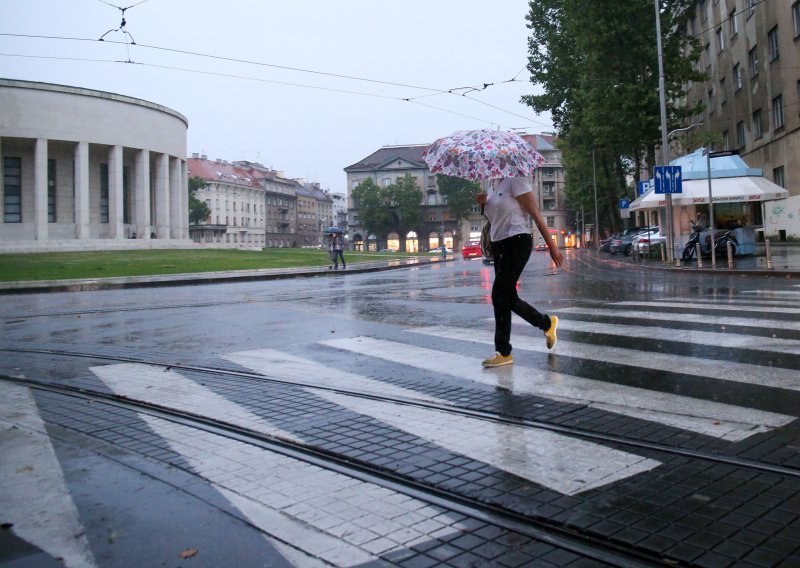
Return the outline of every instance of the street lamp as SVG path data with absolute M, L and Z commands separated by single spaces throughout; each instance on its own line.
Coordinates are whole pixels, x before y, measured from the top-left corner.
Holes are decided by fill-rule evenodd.
M 657 44 L 657 48 L 659 75 L 659 92 L 662 144 L 663 165 L 669 165 L 669 159 L 668 136 L 666 112 L 665 81 L 660 20 L 660 11 L 659 0 L 654 0 Z M 674 259 L 674 230 L 672 216 L 672 198 L 671 193 L 666 193 L 666 213 L 668 229 L 667 236 L 667 261 L 672 263 Z

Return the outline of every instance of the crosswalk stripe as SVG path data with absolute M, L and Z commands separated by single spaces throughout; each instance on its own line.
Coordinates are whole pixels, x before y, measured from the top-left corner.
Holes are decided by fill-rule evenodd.
M 743 306 L 722 304 L 661 301 L 646 302 L 642 301 L 623 301 L 612 304 L 616 306 L 633 308 L 664 307 L 689 310 L 694 309 L 702 309 L 720 311 L 742 312 Z M 800 309 L 785 307 L 767 306 L 759 304 L 753 306 L 754 309 L 762 313 L 782 313 L 800 314 Z
M 557 311 L 561 322 L 567 317 L 562 314 L 571 315 L 581 315 L 606 317 L 614 319 L 645 319 L 653 321 L 664 321 L 686 323 L 699 323 L 713 325 L 792 330 L 800 331 L 800 323 L 783 320 L 761 319 L 682 313 L 677 317 L 673 314 L 668 312 L 646 311 L 625 311 L 609 309 L 573 307 L 560 309 Z
M 133 363 L 90 367 L 92 372 L 116 393 L 127 397 L 209 417 L 278 437 L 294 441 L 300 441 L 292 434 L 274 426 L 264 419 L 196 382 L 189 379 L 177 372 L 150 365 Z
M 97 567 L 76 508 L 67 489 L 64 475 L 34 400 L 28 388 L 4 383 L 0 397 L 0 482 L 0 523 L 10 523 L 16 535 L 57 558 L 63 558 L 65 565 L 78 568 L 92 568 Z
M 800 291 L 786 290 L 744 290 L 738 293 L 745 294 L 749 294 L 761 296 L 766 297 L 779 297 L 796 298 L 800 298 Z
M 665 341 L 738 349 L 748 349 L 760 351 L 777 352 L 800 355 L 800 341 L 789 339 L 712 332 L 691 330 L 685 330 L 652 326 L 627 325 L 611 323 L 597 323 L 564 319 L 559 321 L 559 330 L 564 330 L 629 337 L 633 345 L 637 337 L 654 338 Z
M 660 462 L 593 443 L 549 432 L 461 416 L 455 416 L 434 410 L 404 406 L 382 401 L 363 399 L 333 392 L 323 392 L 318 395 L 355 412 L 368 415 L 452 451 L 488 464 L 566 495 L 575 495 L 656 468 Z
M 333 367 L 271 349 L 259 349 L 232 353 L 222 356 L 226 359 L 272 378 L 293 381 L 299 380 L 306 383 L 313 383 L 319 386 L 349 390 L 357 390 L 375 395 L 399 397 L 440 403 L 445 402 L 433 396 L 340 370 Z
M 757 433 L 789 424 L 796 417 L 732 405 L 567 375 L 562 373 L 537 370 L 516 365 L 502 369 L 497 373 L 481 368 L 479 359 L 450 353 L 443 356 L 442 352 L 389 341 L 361 337 L 322 342 L 330 346 L 480 383 L 507 388 L 515 392 L 535 395 L 589 405 L 616 413 L 644 419 L 732 441 L 739 441 Z M 414 328 L 411 332 L 463 341 L 493 344 L 493 333 L 488 331 L 436 326 L 438 327 Z M 522 337 L 515 339 L 515 349 L 547 352 L 545 346 L 534 346 L 532 338 Z M 558 341 L 557 350 L 562 353 L 566 342 Z M 640 355 L 644 363 L 653 354 Z M 683 358 L 683 368 L 687 361 Z

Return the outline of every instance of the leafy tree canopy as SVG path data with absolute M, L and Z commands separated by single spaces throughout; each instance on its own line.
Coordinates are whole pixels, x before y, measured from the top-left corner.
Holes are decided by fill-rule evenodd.
M 475 203 L 475 195 L 481 191 L 480 185 L 476 182 L 461 178 L 437 174 L 436 179 L 440 194 L 447 197 L 448 208 L 452 218 L 458 220 L 466 218 L 470 213 Z
M 596 173 L 600 208 L 607 225 L 616 226 L 617 199 L 625 193 L 629 175 L 638 180 L 642 163 L 655 164 L 655 149 L 661 142 L 658 58 L 653 0 L 619 0 L 615 2 L 594 2 L 583 0 L 530 0 L 527 20 L 530 31 L 528 68 L 533 83 L 542 93 L 523 97 L 523 101 L 538 112 L 550 111 L 557 129 L 558 143 L 567 176 L 567 195 L 573 205 L 593 210 L 592 180 Z M 688 81 L 705 80 L 705 75 L 695 70 L 693 64 L 700 50 L 698 41 L 686 33 L 687 24 L 695 11 L 696 0 L 661 0 L 662 47 L 669 129 L 681 126 L 700 108 L 688 108 L 682 103 L 683 85 Z
M 377 236 L 382 236 L 387 233 L 391 222 L 391 215 L 389 209 L 390 200 L 386 189 L 376 185 L 371 178 L 366 178 L 357 185 L 352 191 L 354 206 L 359 210 L 359 221 L 368 234 L 373 234 Z
M 415 230 L 419 228 L 423 219 L 421 204 L 423 198 L 423 194 L 421 190 L 417 185 L 415 178 L 408 173 L 404 177 L 399 179 L 387 188 L 390 201 L 397 214 L 398 228 L 402 235 L 411 230 Z
M 197 224 L 205 220 L 210 217 L 211 211 L 207 204 L 194 196 L 195 191 L 201 188 L 205 187 L 205 180 L 199 177 L 194 176 L 194 177 L 189 178 L 188 188 L 189 196 L 189 220 L 190 224 Z

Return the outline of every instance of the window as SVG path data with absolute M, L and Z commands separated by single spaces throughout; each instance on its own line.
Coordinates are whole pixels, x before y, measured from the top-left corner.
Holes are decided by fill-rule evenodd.
M 4 215 L 4 223 L 18 223 L 22 222 L 21 209 L 21 158 L 17 157 L 5 157 L 3 160 L 3 193 Z
M 48 159 L 48 171 L 47 194 L 47 207 L 48 223 L 56 223 L 56 161 L 53 159 Z
M 734 8 L 729 15 L 729 29 L 730 37 L 732 38 L 737 35 L 738 31 L 738 23 L 736 17 L 736 9 Z
M 130 203 L 131 195 L 130 197 L 129 176 L 129 166 L 123 166 L 123 223 L 128 224 L 131 222 L 130 217 L 131 210 Z
M 547 227 L 554 227 L 555 225 L 555 217 L 553 216 L 547 216 L 546 219 L 546 223 Z
M 748 19 L 754 14 L 756 6 L 756 3 L 760 0 L 746 0 L 747 12 L 747 17 Z
M 109 171 L 108 164 L 102 163 L 100 165 L 100 203 L 99 201 L 100 219 L 100 223 L 109 223 Z
M 794 38 L 800 37 L 800 1 L 796 1 L 792 6 L 791 11 L 792 11 L 794 30 Z
M 773 182 L 781 187 L 785 187 L 785 180 L 784 165 L 779 167 L 773 168 Z
M 725 150 L 729 150 L 730 148 L 730 141 L 729 132 L 728 130 L 724 130 L 722 134 L 723 144 L 723 149 Z
M 722 52 L 724 49 L 724 36 L 722 28 L 723 27 L 719 27 L 716 31 L 717 53 Z
M 381 183 L 382 187 L 388 187 L 390 184 L 391 186 L 391 178 L 387 177 L 383 177 L 385 178 L 382 178 Z
M 699 2 L 698 11 L 700 12 L 701 16 L 701 22 L 706 22 L 708 18 L 708 13 L 707 9 L 706 0 L 700 0 Z
M 737 91 L 741 90 L 742 86 L 742 76 L 741 67 L 739 63 L 738 63 L 733 66 L 733 74 L 734 90 Z
M 436 205 L 436 197 L 435 193 L 429 193 L 427 196 L 427 205 Z
M 774 130 L 781 129 L 784 125 L 784 116 L 782 98 L 782 94 L 772 99 L 772 115 L 773 119 L 772 121 Z
M 769 31 L 768 36 L 768 46 L 770 61 L 773 61 L 779 58 L 778 28 L 779 27 L 775 26 Z
M 741 149 L 745 148 L 746 144 L 745 133 L 745 128 L 744 123 L 745 122 L 741 121 L 737 123 L 736 131 L 737 129 L 737 148 Z
M 704 45 L 703 53 L 705 64 L 707 68 L 711 66 L 710 44 L 708 43 Z
M 707 93 L 707 104 L 709 115 L 713 113 L 714 111 L 714 93 L 713 89 L 709 89 Z
M 726 84 L 726 80 L 724 77 L 719 81 L 720 101 L 723 106 L 727 101 Z
M 754 46 L 748 53 L 748 61 L 751 78 L 755 76 L 759 73 L 759 67 L 757 51 L 757 46 Z
M 753 133 L 754 141 L 763 137 L 762 118 L 762 112 L 760 108 L 754 112 L 752 116 L 753 126 Z

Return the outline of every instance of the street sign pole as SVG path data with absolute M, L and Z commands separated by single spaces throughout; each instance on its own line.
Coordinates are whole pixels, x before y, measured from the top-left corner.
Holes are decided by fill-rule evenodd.
M 663 165 L 669 165 L 669 146 L 666 113 L 665 81 L 662 46 L 659 0 L 654 0 L 659 74 L 659 91 L 661 124 Z M 672 202 L 672 197 L 670 193 L 666 193 L 667 243 L 667 261 L 671 264 L 674 260 L 674 236 Z

